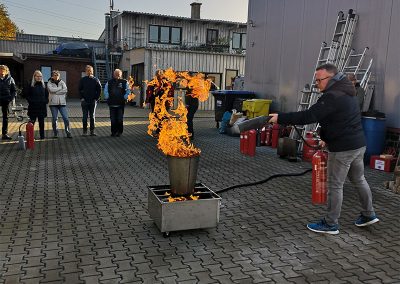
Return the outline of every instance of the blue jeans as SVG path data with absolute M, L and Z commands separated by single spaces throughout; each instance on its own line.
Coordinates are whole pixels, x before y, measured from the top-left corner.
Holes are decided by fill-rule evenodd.
M 354 150 L 339 152 L 329 152 L 328 159 L 328 204 L 326 222 L 331 225 L 334 224 L 338 224 L 338 220 L 340 216 L 341 209 L 343 198 L 343 187 L 346 177 L 348 177 L 353 186 L 357 189 L 361 206 L 361 213 L 368 218 L 376 214 L 375 213 L 372 204 L 372 193 L 364 175 L 364 165 L 363 158 L 366 148 L 367 147 L 361 147 L 361 148 Z
M 95 111 L 97 104 L 97 102 L 96 101 L 90 102 L 82 101 L 81 104 L 83 115 L 82 119 L 83 129 L 85 131 L 87 131 L 87 125 L 88 115 L 90 119 L 90 131 L 94 131 L 95 125 Z
M 70 133 L 69 122 L 68 113 L 67 109 L 65 105 L 58 105 L 56 106 L 49 106 L 52 114 L 52 126 L 54 134 L 56 137 L 58 134 L 58 130 L 57 126 L 58 122 L 58 113 L 59 111 L 61 115 L 64 122 L 65 131 L 67 134 Z
M 124 107 L 126 106 L 117 106 L 115 107 L 109 107 L 110 111 L 111 129 L 111 133 L 114 134 L 118 134 L 116 133 L 122 134 L 123 132 L 123 125 Z

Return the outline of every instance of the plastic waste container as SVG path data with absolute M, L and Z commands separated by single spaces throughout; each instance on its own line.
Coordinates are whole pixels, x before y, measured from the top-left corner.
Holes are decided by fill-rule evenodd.
M 381 117 L 362 116 L 362 124 L 364 131 L 367 145 L 366 150 L 364 157 L 364 162 L 369 163 L 371 155 L 380 155 L 384 150 L 385 145 L 386 123 L 386 118 Z
M 211 92 L 215 99 L 215 120 L 217 123 L 217 128 L 219 127 L 219 123 L 222 119 L 223 114 L 227 111 L 232 111 L 235 99 L 251 99 L 255 97 L 255 93 L 254 92 L 239 90 L 216 90 Z
M 273 100 L 261 99 L 250 99 L 252 100 L 247 100 L 243 102 L 243 106 L 241 110 L 246 111 L 246 115 L 248 118 L 252 118 L 269 114 L 269 107 L 272 101 Z

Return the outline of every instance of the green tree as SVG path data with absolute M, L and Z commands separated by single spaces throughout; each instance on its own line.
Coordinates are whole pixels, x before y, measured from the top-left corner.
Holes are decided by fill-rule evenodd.
M 16 33 L 20 31 L 19 30 L 15 23 L 10 19 L 9 14 L 5 5 L 4 4 L 0 4 L 0 39 L 15 39 L 16 37 Z

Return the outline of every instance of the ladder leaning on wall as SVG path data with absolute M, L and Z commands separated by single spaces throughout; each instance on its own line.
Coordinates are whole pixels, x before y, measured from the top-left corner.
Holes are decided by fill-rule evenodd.
M 354 34 L 355 29 L 358 21 L 358 15 L 354 13 L 351 8 L 346 16 L 341 10 L 338 14 L 332 38 L 332 39 L 329 45 L 325 42 L 322 43 L 320 49 L 314 71 L 320 65 L 328 63 L 332 63 L 338 66 L 338 70 L 342 70 L 346 63 Z M 298 111 L 303 111 L 308 109 L 317 101 L 321 94 L 315 85 L 315 71 L 312 76 L 311 84 L 307 84 L 301 93 L 300 103 L 299 101 Z M 294 129 L 292 129 L 289 137 L 298 141 L 298 151 L 301 152 L 303 145 L 303 143 L 300 136 L 305 136 L 305 132 L 311 129 L 315 129 L 317 124 L 307 125 L 308 126 L 297 125 L 298 132 Z

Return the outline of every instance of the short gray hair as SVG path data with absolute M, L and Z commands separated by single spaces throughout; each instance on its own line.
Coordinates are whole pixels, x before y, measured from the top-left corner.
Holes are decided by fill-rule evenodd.
M 322 70 L 326 70 L 328 73 L 332 73 L 336 75 L 338 73 L 338 69 L 337 68 L 334 64 L 330 63 L 326 63 L 326 64 L 321 65 L 316 68 L 316 71 Z

